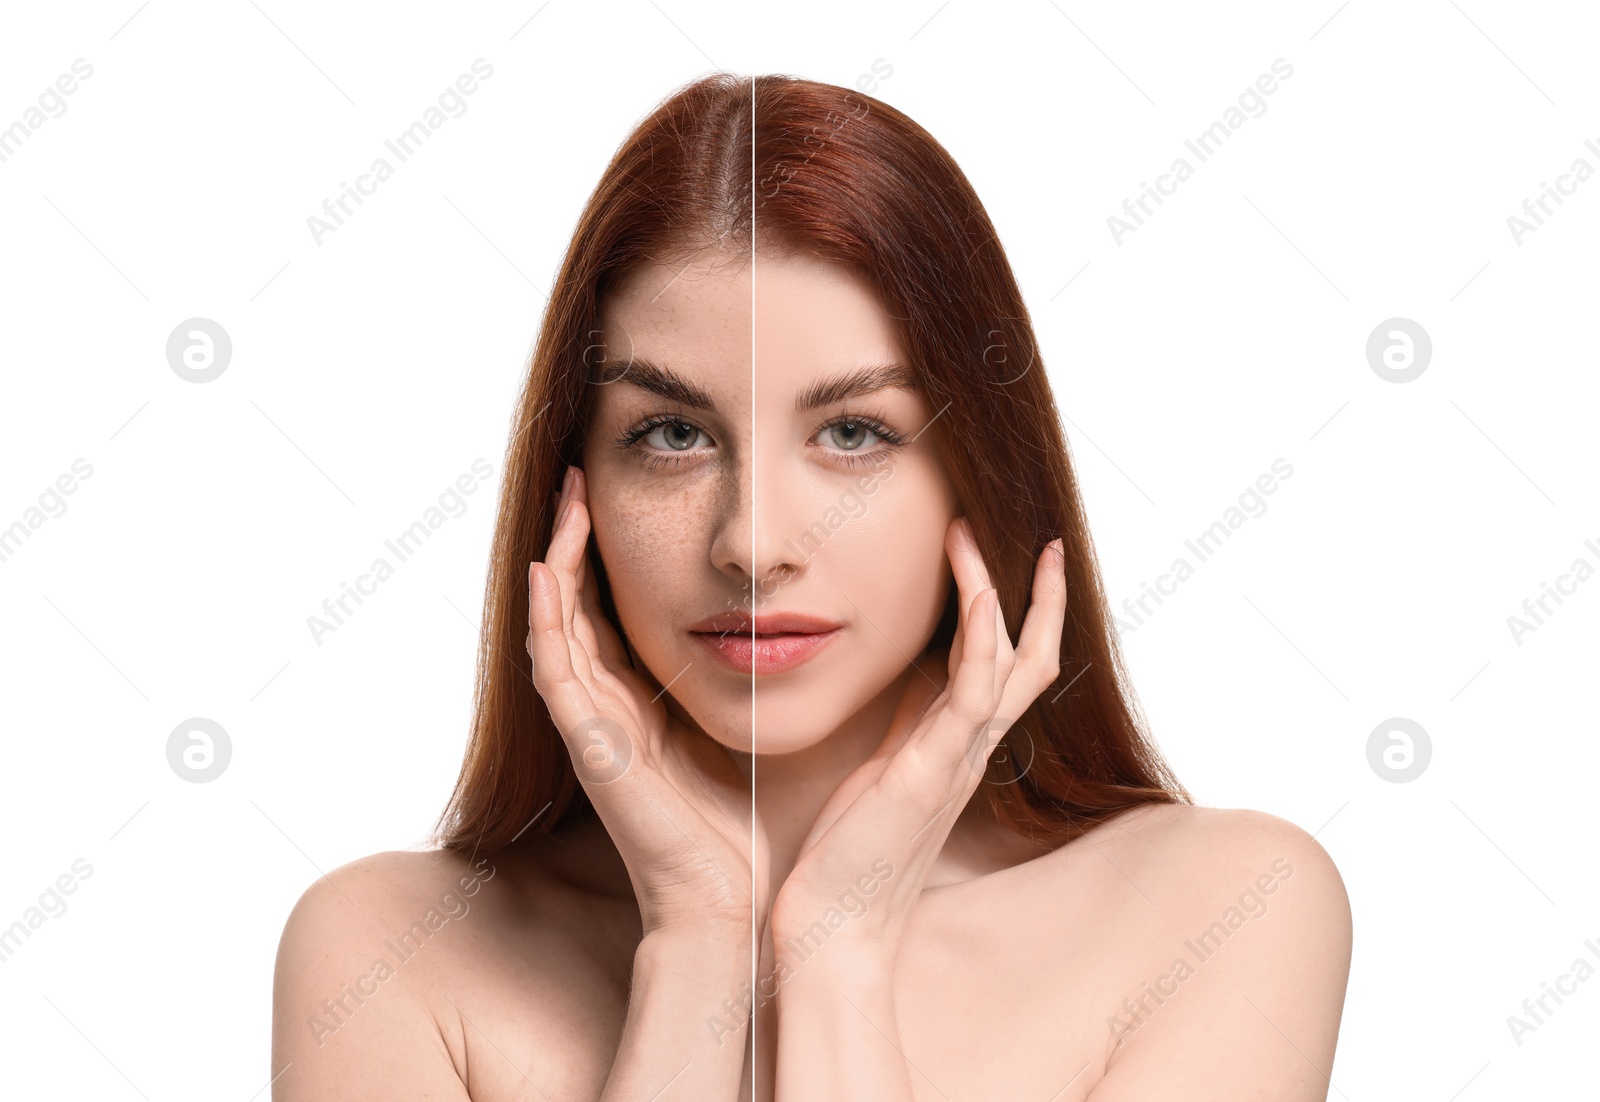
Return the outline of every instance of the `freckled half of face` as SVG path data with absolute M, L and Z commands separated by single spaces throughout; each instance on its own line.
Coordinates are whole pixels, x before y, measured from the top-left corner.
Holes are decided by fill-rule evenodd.
M 733 749 L 774 755 L 804 749 L 825 739 L 894 682 L 931 639 L 952 583 L 942 541 L 958 504 L 929 427 L 935 414 L 917 390 L 895 327 L 870 284 L 843 266 L 809 257 L 707 253 L 633 272 L 601 305 L 607 368 L 598 374 L 584 456 L 595 536 L 625 633 L 642 663 L 706 732 Z

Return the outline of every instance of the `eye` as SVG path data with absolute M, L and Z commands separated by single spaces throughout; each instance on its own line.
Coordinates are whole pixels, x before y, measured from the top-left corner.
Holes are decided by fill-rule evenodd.
M 657 450 L 673 452 L 686 451 L 692 448 L 697 437 L 704 434 L 698 427 L 688 422 L 680 421 L 663 421 L 650 428 L 640 437 Z
M 689 454 L 696 450 L 694 446 L 697 438 L 708 435 L 698 426 L 680 417 L 669 415 L 656 415 L 625 431 L 615 443 L 620 449 L 637 452 L 639 460 L 648 468 L 676 465 L 687 461 Z M 647 446 L 640 447 L 641 440 Z
M 817 436 L 830 442 L 835 451 L 829 456 L 833 461 L 851 467 L 864 463 L 880 463 L 885 454 L 902 446 L 906 440 L 901 434 L 890 428 L 879 417 L 863 414 L 846 414 L 829 421 L 819 428 Z M 870 438 L 876 438 L 884 447 L 870 447 Z
M 862 449 L 864 438 L 868 436 L 877 437 L 877 433 L 862 420 L 841 420 L 829 423 L 822 431 L 831 435 L 833 443 L 843 451 L 856 451 Z

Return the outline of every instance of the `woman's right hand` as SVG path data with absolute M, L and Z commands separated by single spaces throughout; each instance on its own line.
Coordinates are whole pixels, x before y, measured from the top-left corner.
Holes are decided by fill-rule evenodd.
M 750 789 L 744 775 L 722 745 L 670 713 L 663 693 L 648 672 L 634 669 L 621 639 L 600 608 L 597 589 L 589 580 L 587 548 L 590 525 L 583 471 L 569 467 L 546 560 L 529 564 L 529 653 L 533 660 L 533 680 L 569 750 L 576 774 L 623 859 L 633 885 L 646 935 L 663 931 L 751 936 L 752 914 L 765 917 L 768 889 L 766 837 L 752 821 Z

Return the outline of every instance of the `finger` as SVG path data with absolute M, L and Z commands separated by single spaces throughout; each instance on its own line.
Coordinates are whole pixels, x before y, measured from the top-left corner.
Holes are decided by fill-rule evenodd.
M 1064 549 L 1061 539 L 1047 545 L 1035 567 L 1032 596 L 1023 624 L 1018 649 L 1012 652 L 1003 612 L 996 601 L 994 610 L 995 644 L 993 695 L 995 706 L 991 716 L 974 727 L 969 743 L 968 760 L 975 778 L 982 775 L 994 748 L 1016 720 L 1059 675 L 1061 639 L 1066 608 Z
M 553 537 L 546 561 L 559 581 L 564 630 L 579 644 L 572 649 L 572 660 L 575 668 L 586 683 L 593 683 L 595 663 L 599 661 L 598 642 L 591 631 L 587 639 L 580 636 L 577 629 L 581 599 L 580 572 L 585 568 L 590 525 L 584 476 L 582 470 L 573 466 L 556 533 Z
M 999 602 L 998 590 L 995 596 L 994 624 L 996 640 L 996 652 L 992 688 L 996 706 L 1004 697 L 1004 690 L 1010 679 L 1015 666 L 1015 652 L 1004 616 L 1004 611 Z
M 586 530 L 575 573 L 577 596 L 573 617 L 573 624 L 576 631 L 581 621 L 588 620 L 590 651 L 612 661 L 620 654 L 625 664 L 627 659 L 613 631 L 608 631 L 609 638 L 602 640 L 597 633 L 602 629 L 610 629 L 610 624 L 604 615 L 599 602 L 598 586 L 593 581 L 593 572 L 590 568 L 589 533 L 592 529 L 592 521 L 588 509 L 587 482 L 579 470 L 576 474 L 578 481 L 575 497 L 583 504 L 582 520 Z
M 994 624 L 999 618 L 998 593 L 990 586 L 975 596 L 966 611 L 970 628 L 964 640 L 957 677 L 933 703 L 909 746 L 889 760 L 881 776 L 889 791 L 911 795 L 910 813 L 920 825 L 917 835 L 932 829 L 928 844 L 937 849 L 978 783 L 981 768 L 970 767 L 975 739 L 988 729 L 996 700 L 992 674 L 998 639 Z M 975 752 L 988 755 L 997 737 Z
M 627 730 L 610 718 L 601 716 L 594 694 L 608 686 L 595 683 L 586 653 L 561 622 L 559 583 L 547 563 L 530 563 L 530 651 L 534 656 L 534 683 L 547 705 L 553 721 L 571 757 L 575 775 L 604 818 L 611 823 L 611 801 L 596 798 L 596 785 L 635 784 L 638 776 L 627 768 L 633 757 L 633 742 Z
M 968 612 L 969 625 L 955 678 L 948 685 L 949 698 L 928 726 L 921 740 L 940 768 L 946 770 L 965 759 L 973 740 L 994 716 L 999 699 L 994 675 L 999 632 L 994 625 L 999 616 L 997 591 L 990 587 L 979 592 L 972 600 Z
M 596 652 L 580 640 L 574 629 L 574 611 L 578 601 L 577 568 L 582 565 L 583 549 L 587 541 L 587 514 L 569 492 L 559 508 L 561 519 L 549 546 L 543 563 L 555 587 L 555 605 L 553 611 L 569 641 L 568 658 L 577 676 L 587 685 L 594 683 L 591 655 Z M 530 605 L 534 598 L 533 574 L 530 567 L 529 584 Z M 582 531 L 583 541 L 573 548 L 574 533 Z M 530 636 L 534 617 L 530 610 Z
M 1003 621 L 999 607 L 998 591 L 991 586 L 980 591 L 973 600 L 968 615 L 972 628 L 970 640 L 964 640 L 961 668 L 952 689 L 951 698 L 959 714 L 968 719 L 982 723 L 993 713 L 993 707 L 997 700 L 994 666 L 1001 655 L 1001 642 L 1005 637 Z
M 958 589 L 958 599 L 963 607 L 970 608 L 972 599 L 981 591 L 994 585 L 976 540 L 969 519 L 963 516 L 952 522 L 946 534 L 946 548 Z M 995 672 L 997 691 L 1009 675 L 1014 651 L 1002 618 L 998 626 L 999 666 Z M 956 635 L 952 642 L 950 671 L 952 682 L 956 676 L 956 666 L 964 649 L 964 635 L 968 626 L 965 617 L 959 617 Z
M 964 644 L 965 626 L 965 605 L 958 590 L 956 601 L 958 613 L 956 626 L 946 659 L 947 684 L 954 679 Z
M 552 507 L 552 526 L 549 541 L 547 542 L 544 561 L 549 562 L 552 555 L 556 554 L 558 549 L 558 540 L 563 530 L 567 511 L 567 497 L 564 491 L 553 491 L 551 495 Z
M 573 483 L 568 496 L 568 515 L 565 522 L 567 527 L 577 527 L 576 564 L 573 571 L 573 605 L 568 611 L 568 628 L 580 642 L 592 672 L 596 665 L 605 670 L 607 666 L 619 676 L 629 665 L 624 651 L 619 666 L 616 655 L 623 650 L 599 606 L 597 589 L 589 580 L 589 537 L 592 527 L 588 505 L 587 480 L 583 469 L 574 467 Z M 611 656 L 607 658 L 599 633 L 603 629 L 607 634 L 605 645 Z M 594 607 L 592 616 L 585 610 L 590 606 Z
M 557 553 L 558 545 L 558 540 L 564 528 L 567 513 L 568 498 L 564 489 L 552 492 L 552 524 L 551 535 L 546 548 L 546 562 L 549 562 L 552 555 Z
M 966 630 L 967 610 L 978 589 L 968 589 L 967 580 L 971 575 L 964 567 L 968 546 L 971 540 L 970 524 L 965 517 L 958 517 L 946 528 L 945 549 L 950 563 L 956 586 L 957 623 L 948 655 L 948 681 L 953 682 L 960 662 Z
M 584 548 L 578 558 L 578 568 L 573 575 L 574 596 L 571 600 L 571 618 L 566 620 L 563 602 L 563 622 L 589 658 L 590 672 L 595 671 L 595 657 L 603 653 L 593 625 L 586 613 L 586 608 L 593 602 L 594 588 L 589 583 L 589 541 L 585 539 Z M 568 504 L 562 494 L 551 493 L 555 516 L 564 517 Z M 595 613 L 595 619 L 603 622 L 603 617 Z M 558 529 L 564 521 L 557 521 Z
M 970 521 L 964 516 L 954 520 L 947 546 L 950 551 L 950 559 L 958 583 L 966 592 L 973 595 L 992 585 L 987 567 L 978 548 Z
M 549 709 L 552 719 L 563 736 L 595 712 L 592 697 L 574 665 L 572 651 L 573 641 L 561 623 L 559 585 L 548 565 L 533 561 L 529 566 L 530 608 L 529 648 L 533 661 L 533 683 Z
M 1058 539 L 1048 543 L 1036 566 L 1030 605 L 1022 625 L 1013 672 L 1007 684 L 1000 708 L 1001 714 L 1016 716 L 1032 704 L 1033 700 L 1059 676 L 1061 642 L 1066 612 L 1065 566 L 1062 541 Z
M 574 576 L 575 597 L 571 628 L 573 636 L 591 659 L 591 667 L 604 664 L 596 661 L 600 655 L 599 643 L 594 626 L 587 613 L 587 607 L 593 601 L 592 593 L 593 587 L 589 580 L 588 562 L 589 557 L 586 549 L 580 557 Z
M 992 660 L 992 677 L 987 716 L 972 723 L 967 732 L 963 760 L 965 768 L 956 770 L 955 789 L 964 797 L 969 797 L 985 773 L 995 748 L 1012 725 L 1019 712 L 1008 709 L 1007 700 L 1015 666 L 1015 654 L 1012 648 L 997 590 L 990 589 L 995 640 Z
M 577 601 L 576 573 L 588 538 L 588 514 L 582 506 L 581 488 L 582 473 L 574 466 L 570 471 L 558 517 L 544 561 L 551 567 L 560 585 L 563 629 L 570 632 Z

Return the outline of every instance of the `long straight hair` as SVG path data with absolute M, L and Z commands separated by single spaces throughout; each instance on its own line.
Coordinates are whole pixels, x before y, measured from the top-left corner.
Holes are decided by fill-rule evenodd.
M 483 606 L 473 718 L 464 764 L 434 833 L 442 847 L 493 854 L 527 832 L 548 832 L 589 805 L 562 739 L 531 679 L 526 566 L 546 555 L 554 520 L 551 497 L 567 464 L 578 464 L 590 412 L 602 296 L 641 264 L 727 242 L 767 256 L 799 252 L 846 265 L 867 278 L 894 319 L 922 394 L 938 414 L 930 428 L 1014 632 L 1028 609 L 1034 565 L 1050 540 L 1063 537 L 1068 602 L 1060 659 L 1062 688 L 1050 687 L 1016 721 L 994 753 L 980 791 L 1000 820 L 1046 844 L 1063 843 L 1118 812 L 1149 802 L 1192 803 L 1150 739 L 1121 657 L 1069 453 L 1025 305 L 991 220 L 950 153 L 913 120 L 884 102 L 845 88 L 779 75 L 740 78 L 719 72 L 687 84 L 659 104 L 620 145 L 581 214 L 548 303 L 513 419 Z M 930 648 L 953 642 L 957 594 L 954 587 Z M 618 624 L 602 566 L 591 570 L 606 616 Z

